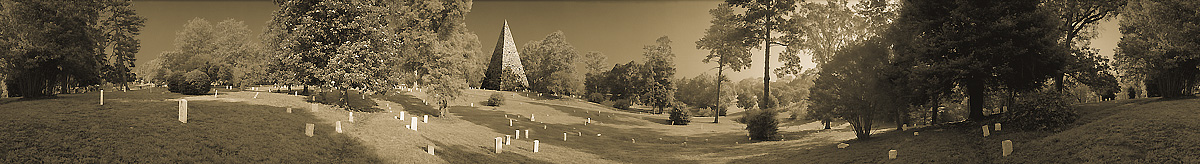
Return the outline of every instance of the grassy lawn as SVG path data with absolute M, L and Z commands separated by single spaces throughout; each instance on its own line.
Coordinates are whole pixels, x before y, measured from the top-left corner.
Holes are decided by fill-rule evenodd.
M 305 110 L 296 110 L 292 113 L 285 113 L 283 108 L 210 101 L 190 101 L 189 122 L 184 124 L 177 121 L 177 102 L 163 100 L 184 97 L 178 94 L 157 92 L 165 89 L 155 87 L 154 92 L 146 91 L 112 92 L 105 93 L 105 106 L 98 106 L 98 93 L 61 95 L 55 99 L 31 100 L 0 99 L 0 153 L 0 163 L 181 163 L 202 162 L 225 163 L 304 163 L 313 162 L 344 163 L 377 163 L 382 162 L 363 145 L 352 138 L 334 132 L 330 124 L 317 124 L 315 137 L 308 137 L 303 134 L 305 123 L 320 122 Z
M 802 163 L 1200 163 L 1200 121 L 1195 106 L 1200 106 L 1200 102 L 1195 99 L 1171 100 L 1167 101 L 1140 99 L 1079 105 L 1077 110 L 1081 116 L 1080 120 L 1064 131 L 993 131 L 989 137 L 982 137 L 981 123 L 964 123 L 914 129 L 898 132 L 889 132 L 872 135 L 873 139 L 845 141 L 851 145 L 844 149 L 836 149 L 836 142 L 809 148 L 784 149 L 742 160 L 735 160 L 734 163 L 775 163 L 787 161 L 805 161 Z M 1004 140 L 1014 141 L 1014 153 L 1006 158 L 1002 156 L 1001 145 Z M 886 153 L 890 150 L 898 150 L 898 159 L 889 160 Z M 920 132 L 919 136 L 914 136 L 912 132 Z

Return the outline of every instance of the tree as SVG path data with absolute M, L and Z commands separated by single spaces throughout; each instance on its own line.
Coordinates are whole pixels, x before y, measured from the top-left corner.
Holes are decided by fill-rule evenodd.
M 1118 48 L 1115 57 L 1119 67 L 1123 72 L 1123 78 L 1143 81 L 1146 89 L 1147 96 L 1158 95 L 1169 98 L 1193 95 L 1194 86 L 1200 82 L 1197 78 L 1200 72 L 1197 68 L 1200 64 L 1200 40 L 1193 36 L 1200 35 L 1200 27 L 1195 26 L 1195 22 L 1200 21 L 1197 8 L 1200 4 L 1190 1 L 1166 0 L 1132 0 L 1125 6 L 1121 24 L 1122 39 L 1118 43 Z
M 732 71 L 739 71 L 750 67 L 751 55 L 750 50 L 756 43 L 744 39 L 745 35 L 751 31 L 746 26 L 745 22 L 738 19 L 731 5 L 727 3 L 722 3 L 715 8 L 708 11 L 713 17 L 712 24 L 705 32 L 705 36 L 696 42 L 698 49 L 710 50 L 703 62 L 707 63 L 716 61 L 718 65 L 717 70 L 716 85 L 716 90 L 722 90 L 722 84 L 728 79 L 722 74 L 727 65 Z M 714 110 L 714 123 L 719 123 L 719 116 L 724 113 L 724 106 L 720 105 L 721 100 L 716 100 L 716 107 Z M 717 94 L 716 99 L 721 99 L 720 92 L 716 92 Z
M 655 108 L 657 113 L 661 113 L 675 101 L 674 96 L 676 90 L 676 86 L 672 81 L 675 74 L 675 64 L 673 63 L 675 56 L 670 45 L 672 41 L 666 36 L 664 36 L 657 39 L 655 45 L 648 45 L 643 48 L 645 50 L 643 54 L 646 60 L 644 66 L 643 73 L 647 79 L 646 83 L 649 88 L 643 96 L 643 102 Z
M 791 37 L 801 31 L 782 30 L 776 26 L 785 25 L 788 21 L 785 16 L 791 13 L 796 9 L 797 0 L 725 0 L 731 7 L 737 7 L 745 9 L 745 13 L 732 16 L 735 18 L 739 18 L 743 21 L 745 26 L 740 26 L 747 32 L 739 34 L 737 41 L 753 43 L 763 43 L 764 57 L 764 81 L 763 92 L 761 98 L 763 103 L 759 107 L 762 109 L 772 108 L 770 101 L 770 64 L 769 57 L 771 53 L 770 48 L 773 45 L 781 45 L 786 46 L 799 44 L 795 43 L 786 43 L 790 40 L 780 40 L 770 35 L 776 32 L 784 33 L 786 37 Z
M 104 18 L 100 24 L 104 27 L 103 32 L 105 36 L 103 47 L 112 51 L 104 68 L 103 73 L 106 81 L 112 82 L 120 85 L 121 89 L 125 90 L 129 89 L 127 83 L 135 80 L 135 75 L 130 67 L 134 67 L 135 56 L 138 52 L 140 48 L 140 40 L 135 37 L 140 34 L 141 30 L 144 26 L 145 18 L 137 15 L 135 11 L 131 7 L 133 2 L 126 0 L 112 0 L 102 2 L 106 6 L 101 13 Z
M 643 94 L 646 87 L 643 76 L 639 70 L 642 70 L 644 66 L 642 64 L 631 61 L 628 63 L 614 65 L 611 71 L 609 71 L 607 76 L 608 82 L 605 83 L 609 86 L 609 93 L 612 94 L 611 100 L 617 100 L 628 99 L 632 100 L 637 99 L 638 96 Z
M 1064 78 L 1080 79 L 1085 78 L 1097 78 L 1098 71 L 1094 69 L 1098 67 L 1104 68 L 1108 65 L 1098 60 L 1086 60 L 1098 58 L 1092 53 L 1088 53 L 1088 42 L 1094 35 L 1095 26 L 1100 21 L 1109 19 L 1118 15 L 1120 10 L 1127 2 L 1123 0 L 1046 0 L 1046 6 L 1055 13 L 1062 22 L 1063 37 L 1061 41 L 1074 51 L 1063 56 L 1067 62 L 1061 74 L 1055 76 L 1055 87 L 1060 91 L 1065 90 L 1064 85 L 1072 82 Z M 1088 85 L 1091 87 L 1103 87 L 1099 86 Z
M 828 62 L 820 67 L 819 75 L 812 90 L 810 109 L 818 111 L 826 111 L 833 116 L 849 121 L 858 139 L 866 139 L 870 137 L 870 131 L 875 118 L 883 115 L 889 110 L 907 106 L 902 101 L 896 98 L 898 94 L 896 87 L 889 77 L 889 70 L 896 70 L 889 60 L 889 51 L 882 41 L 870 40 L 862 43 L 857 43 L 837 52 Z
M 259 64 L 258 60 L 265 59 L 260 53 L 261 48 L 248 39 L 250 30 L 243 22 L 229 19 L 213 24 L 201 18 L 194 18 L 184 25 L 183 29 L 178 32 L 175 41 L 175 49 L 164 52 L 159 56 L 160 69 L 164 69 L 168 72 L 189 72 L 193 70 L 200 70 L 205 72 L 210 82 L 242 86 L 251 83 L 246 74 L 253 73 Z
M 471 9 L 471 0 L 439 0 L 433 1 L 406 0 L 390 2 L 389 21 L 388 28 L 397 34 L 401 42 L 396 46 L 399 59 L 394 61 L 393 67 L 388 68 L 391 72 L 391 76 L 401 77 L 408 76 L 408 72 L 412 72 L 413 82 L 419 82 L 439 110 L 439 116 L 447 116 L 450 102 L 456 100 L 462 93 L 462 89 L 469 87 L 467 78 L 478 77 L 467 71 L 476 72 L 483 72 L 483 65 L 473 65 L 472 61 L 479 62 L 490 56 L 482 56 L 477 36 L 466 28 L 465 18 Z M 393 79 L 389 84 L 397 84 L 409 80 L 399 79 Z
M 30 0 L 1 1 L 3 10 L 0 37 L 6 45 L 0 56 L 7 68 L 7 84 L 12 96 L 19 96 L 27 98 L 41 98 L 54 97 L 59 93 L 68 92 L 74 88 L 94 85 L 102 83 L 102 68 L 106 67 L 107 56 L 102 52 L 106 37 L 102 32 L 104 28 L 96 23 L 102 20 L 100 13 L 108 4 L 97 1 Z
M 575 73 L 576 69 L 572 66 L 580 56 L 571 44 L 566 41 L 565 34 L 561 31 L 557 31 L 546 36 L 543 40 L 530 42 L 525 44 L 522 49 L 524 53 L 520 56 L 530 82 L 530 86 L 532 90 L 543 93 L 559 95 L 572 95 L 578 93 L 577 89 L 582 89 L 583 79 Z
M 965 88 L 970 102 L 970 120 L 979 120 L 983 118 L 982 108 L 988 89 L 1002 86 L 1012 91 L 1025 91 L 1039 88 L 1046 80 L 1063 67 L 1061 59 L 1054 57 L 1066 52 L 1066 48 L 1058 44 L 1061 24 L 1050 11 L 1041 7 L 1041 2 L 1034 0 L 976 2 L 960 1 L 952 2 L 914 0 L 905 2 L 896 24 L 897 34 L 891 37 L 895 42 L 895 49 L 899 55 L 912 55 L 900 57 L 917 65 L 925 65 L 939 68 L 921 69 L 934 72 L 917 72 L 913 74 L 930 75 L 940 79 L 945 78 Z

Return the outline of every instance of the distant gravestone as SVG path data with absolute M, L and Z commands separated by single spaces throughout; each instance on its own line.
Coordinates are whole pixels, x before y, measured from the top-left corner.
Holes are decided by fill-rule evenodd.
M 983 136 L 986 137 L 990 135 L 990 130 L 987 125 L 983 125 L 985 126 L 982 126 Z
M 533 114 L 531 114 L 530 121 L 535 121 L 535 115 Z
M 417 117 L 411 117 L 411 122 L 410 126 L 413 131 L 417 131 L 416 126 L 417 128 L 418 121 Z
M 840 143 L 836 146 L 840 149 L 841 149 L 845 148 L 849 146 L 849 144 L 845 143 Z
M 897 150 L 890 150 L 888 153 L 889 159 L 896 159 L 898 154 Z
M 354 122 L 354 117 L 353 112 L 349 112 L 348 121 L 350 122 Z
M 513 120 L 511 119 L 509 119 L 509 125 L 510 127 L 513 126 Z
M 563 141 L 567 141 L 567 133 L 564 132 L 563 135 Z
M 431 155 L 435 155 L 435 146 L 433 145 L 429 145 L 427 148 L 427 153 L 429 153 Z
M 505 138 L 504 145 L 511 145 L 512 135 L 505 135 Z
M 515 137 L 516 139 L 520 139 L 521 137 L 520 138 L 521 134 L 520 136 L 521 132 L 520 134 L 521 131 L 519 130 L 515 130 Z
M 423 116 L 424 120 L 423 118 L 422 123 L 428 123 L 428 119 L 429 115 L 425 115 Z
M 587 118 L 587 120 L 586 124 L 591 124 L 591 122 L 592 122 L 590 118 Z
M 636 143 L 636 139 L 631 139 L 631 143 Z
M 495 140 L 495 153 L 499 154 L 502 153 L 503 145 L 502 140 L 504 139 L 500 137 L 496 137 Z
M 1008 156 L 1013 152 L 1012 141 L 1010 140 L 1006 140 L 1002 142 L 1002 156 Z
M 534 143 L 533 153 L 534 152 L 539 152 L 540 142 L 539 140 L 535 140 Z
M 292 113 L 292 108 L 287 108 L 286 111 L 288 113 Z
M 915 136 L 919 136 L 919 132 L 913 132 L 914 137 Z
M 306 128 L 305 133 L 306 136 L 310 137 L 314 136 L 314 132 L 315 124 L 314 124 L 308 123 L 310 124 L 306 124 Z
M 343 133 L 341 121 L 337 121 L 335 122 L 336 126 L 335 129 L 337 133 Z
M 1001 123 L 996 123 L 994 124 L 995 130 L 996 131 L 1001 131 Z
M 254 97 L 252 98 L 256 99 L 260 93 L 261 92 L 256 92 Z
M 183 123 L 187 123 L 188 104 L 186 99 L 180 99 L 179 101 L 178 120 Z
M 406 118 L 405 113 L 405 111 L 400 111 L 398 118 L 400 120 L 404 120 Z
M 102 105 L 100 106 L 104 105 L 104 90 L 100 90 L 99 99 L 99 105 Z
M 530 138 L 529 130 L 527 128 L 525 131 L 524 129 L 525 137 L 526 138 Z

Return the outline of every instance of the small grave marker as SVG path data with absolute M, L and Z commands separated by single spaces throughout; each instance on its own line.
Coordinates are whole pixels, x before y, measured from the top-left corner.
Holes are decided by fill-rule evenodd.
M 349 112 L 348 121 L 350 122 L 354 122 L 354 117 L 353 112 Z
M 636 139 L 631 139 L 631 143 L 636 143 Z
M 511 119 L 509 119 L 509 125 L 510 127 L 513 126 L 513 120 Z
M 496 137 L 495 140 L 495 153 L 500 154 L 498 153 L 502 153 L 502 149 L 503 145 L 502 140 L 504 140 L 500 137 Z
M 530 138 L 529 130 L 527 128 L 525 131 L 524 129 L 525 138 Z
M 987 125 L 983 125 L 985 126 L 982 126 L 983 134 L 984 137 L 986 137 L 990 135 L 990 131 Z
M 314 124 L 308 123 L 310 124 L 306 124 L 306 128 L 305 133 L 306 136 L 310 137 L 314 136 L 314 132 L 315 124 Z
M 522 131 L 518 130 L 515 130 L 515 137 L 516 139 L 520 139 L 521 134 L 520 132 Z
M 180 99 L 179 101 L 178 120 L 183 123 L 187 123 L 188 104 L 186 99 Z
M 424 120 L 423 118 L 422 123 L 428 123 L 428 119 L 429 115 L 425 115 L 423 116 Z
M 533 114 L 531 114 L 530 121 L 535 121 L 535 115 Z
M 219 90 L 214 89 L 214 98 L 216 98 L 218 94 Z
M 256 92 L 254 97 L 252 98 L 256 99 L 260 93 L 261 92 Z
M 897 158 L 897 154 L 898 154 L 897 150 L 889 150 L 888 155 L 890 160 L 891 159 L 895 159 Z
M 511 145 L 512 135 L 505 135 L 505 140 L 504 145 Z
M 913 135 L 915 136 L 919 136 L 919 132 L 914 132 Z
M 288 113 L 292 113 L 292 108 L 287 108 L 286 111 Z
M 343 133 L 341 122 L 342 121 L 337 121 L 335 122 L 336 126 L 336 132 L 339 133 Z
M 849 146 L 849 144 L 845 143 L 840 143 L 836 146 L 840 149 L 841 149 L 845 148 Z
M 102 90 L 100 90 L 99 101 L 99 105 L 102 105 L 100 106 L 104 105 L 104 91 Z
M 533 153 L 534 152 L 539 152 L 540 142 L 539 140 L 535 140 L 534 143 Z
M 564 132 L 563 135 L 563 141 L 567 141 L 567 133 Z
M 1001 131 L 1001 123 L 995 123 L 994 125 L 995 127 L 995 131 Z
M 417 131 L 416 127 L 418 123 L 418 121 L 417 117 L 411 117 L 411 122 L 410 126 L 413 131 Z
M 398 118 L 401 120 L 404 120 L 406 118 L 405 113 L 405 111 L 400 111 Z
M 1002 156 L 1006 156 L 1005 157 L 1009 155 L 1013 152 L 1012 141 L 1010 140 L 1006 140 L 1002 142 Z
M 435 155 L 435 149 L 434 145 L 431 144 L 431 145 L 427 147 L 427 153 L 429 153 L 431 155 Z

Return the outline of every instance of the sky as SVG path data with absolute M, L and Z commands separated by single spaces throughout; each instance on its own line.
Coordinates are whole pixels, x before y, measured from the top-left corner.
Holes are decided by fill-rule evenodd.
M 585 0 L 557 1 L 536 0 L 518 1 L 486 0 L 473 2 L 472 12 L 467 16 L 467 28 L 477 34 L 485 55 L 491 55 L 504 21 L 508 21 L 516 45 L 520 47 L 531 41 L 539 40 L 556 31 L 563 31 L 568 41 L 580 53 L 596 51 L 606 54 L 609 64 L 627 63 L 631 61 L 642 62 L 643 46 L 654 44 L 656 38 L 667 36 L 673 41 L 671 46 L 676 56 L 677 77 L 692 77 L 703 73 L 715 74 L 716 63 L 702 63 L 708 52 L 696 48 L 695 41 L 702 37 L 711 20 L 708 10 L 716 7 L 721 1 L 625 1 L 621 0 L 589 1 Z M 214 23 L 227 19 L 235 19 L 244 22 L 256 37 L 260 34 L 265 23 L 277 7 L 268 0 L 242 1 L 190 1 L 173 0 L 169 1 L 135 1 L 134 9 L 141 15 L 147 18 L 146 25 L 140 37 L 143 49 L 137 54 L 137 64 L 142 64 L 155 58 L 163 52 L 174 49 L 175 34 L 189 19 L 202 18 Z M 1110 58 L 1120 36 L 1116 18 L 1100 23 L 1097 37 L 1091 41 L 1092 47 L 1100 49 L 1101 54 Z M 726 71 L 732 80 L 763 77 L 763 53 L 760 48 L 753 51 L 751 67 L 738 72 Z M 775 55 L 771 55 L 770 66 L 775 67 L 782 65 Z M 804 63 L 806 69 L 816 67 L 810 60 Z M 773 54 L 779 53 L 783 47 L 772 47 Z M 799 54 L 804 58 L 811 58 L 805 54 Z

